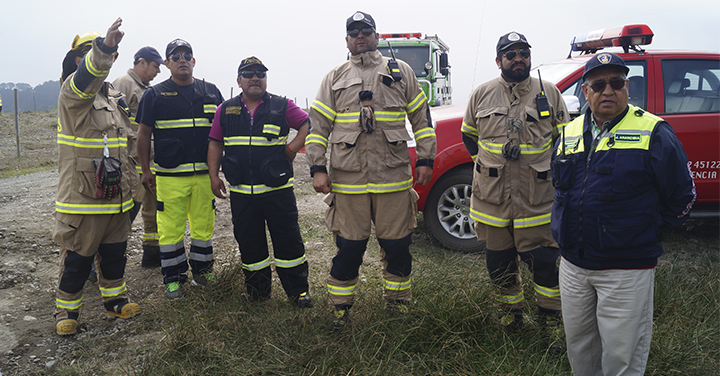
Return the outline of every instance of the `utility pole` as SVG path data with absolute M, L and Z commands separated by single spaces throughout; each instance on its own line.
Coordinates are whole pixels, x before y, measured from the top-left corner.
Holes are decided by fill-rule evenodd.
M 20 151 L 19 130 L 18 105 L 18 89 L 14 87 L 14 99 L 15 121 L 16 136 L 17 152 L 17 157 L 20 158 Z

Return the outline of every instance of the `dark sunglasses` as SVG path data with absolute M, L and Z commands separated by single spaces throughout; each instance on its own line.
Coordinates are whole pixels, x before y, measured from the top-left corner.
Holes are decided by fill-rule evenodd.
M 502 55 L 506 58 L 506 59 L 510 61 L 515 59 L 518 53 L 520 54 L 521 58 L 526 59 L 530 58 L 530 50 L 526 49 L 522 49 L 520 50 L 512 50 L 508 51 Z
M 187 61 L 191 61 L 191 60 L 193 57 L 192 53 L 187 52 L 185 53 L 175 53 L 170 56 L 170 57 L 173 62 L 177 62 L 180 58 L 181 56 Z
M 259 78 L 265 78 L 266 76 L 266 72 L 264 71 L 258 71 L 254 70 L 252 71 L 244 71 L 240 73 L 241 76 L 245 78 L 250 79 L 254 77 L 252 76 L 256 76 Z
M 595 92 L 599 93 L 604 91 L 608 82 L 613 90 L 618 90 L 622 89 L 625 85 L 626 80 L 621 78 L 613 78 L 608 81 L 602 80 L 594 82 L 588 86 Z
M 356 29 L 348 30 L 347 33 L 350 37 L 354 38 L 358 37 L 361 31 L 364 36 L 368 36 L 372 35 L 373 31 L 374 31 L 373 28 L 364 28 L 360 29 Z

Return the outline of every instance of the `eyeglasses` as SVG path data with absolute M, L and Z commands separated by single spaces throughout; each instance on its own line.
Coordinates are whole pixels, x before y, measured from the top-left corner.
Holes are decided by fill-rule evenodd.
M 618 90 L 622 89 L 625 85 L 626 80 L 622 78 L 617 77 L 611 79 L 608 81 L 602 80 L 594 82 L 588 86 L 595 92 L 599 93 L 604 91 L 608 82 L 613 90 Z
M 239 74 L 244 78 L 250 79 L 254 76 L 256 76 L 261 79 L 266 77 L 266 72 L 264 71 L 260 71 L 255 70 L 251 71 L 244 71 Z
M 510 61 L 515 59 L 518 53 L 520 54 L 521 58 L 526 59 L 530 58 L 530 50 L 526 49 L 521 49 L 519 50 L 512 50 L 508 51 L 502 55 L 506 58 L 506 59 Z
M 356 29 L 348 30 L 347 33 L 350 37 L 354 38 L 358 37 L 361 32 L 365 36 L 371 36 L 374 30 L 370 27 L 368 28 Z
M 182 56 L 184 60 L 188 61 L 192 61 L 191 60 L 193 57 L 192 53 L 186 52 L 184 53 L 175 53 L 170 56 L 170 57 L 173 62 L 177 62 L 180 58 Z

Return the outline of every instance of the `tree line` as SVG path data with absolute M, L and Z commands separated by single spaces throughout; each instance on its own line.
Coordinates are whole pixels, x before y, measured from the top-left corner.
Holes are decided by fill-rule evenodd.
M 49 111 L 57 108 L 58 99 L 61 85 L 58 79 L 54 81 L 48 81 L 34 87 L 26 83 L 4 83 L 0 84 L 0 95 L 2 98 L 2 109 L 4 113 L 14 113 L 14 89 L 17 88 L 18 92 L 18 111 L 22 112 L 27 111 Z

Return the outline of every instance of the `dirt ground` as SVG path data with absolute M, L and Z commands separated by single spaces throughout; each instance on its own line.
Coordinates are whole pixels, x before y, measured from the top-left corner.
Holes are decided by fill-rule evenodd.
M 135 354 L 138 348 L 152 347 L 164 335 L 142 320 L 107 320 L 96 283 L 86 282 L 78 335 L 62 338 L 55 334 L 53 317 L 55 291 L 59 270 L 59 246 L 52 240 L 54 204 L 58 179 L 57 169 L 20 176 L 0 179 L 0 376 L 51 374 L 56 368 L 70 366 L 77 351 L 100 341 L 114 341 L 114 354 L 104 358 L 104 362 L 122 359 L 122 366 L 114 367 L 106 365 L 101 369 L 119 371 L 107 373 L 124 375 L 140 368 L 144 357 L 143 353 Z M 128 244 L 128 260 L 125 274 L 131 300 L 140 303 L 142 309 L 151 310 L 155 302 L 166 297 L 159 268 L 147 269 L 140 266 L 142 251 L 142 222 L 139 215 L 133 225 Z M 216 230 L 213 240 L 218 263 L 222 263 L 237 252 L 237 245 L 233 237 L 229 200 L 217 200 Z M 307 184 L 311 184 L 304 155 L 300 154 L 295 163 L 296 189 L 308 189 Z M 321 195 L 310 194 L 297 201 L 300 213 L 323 211 Z

